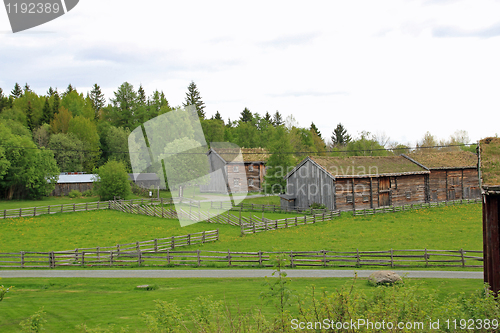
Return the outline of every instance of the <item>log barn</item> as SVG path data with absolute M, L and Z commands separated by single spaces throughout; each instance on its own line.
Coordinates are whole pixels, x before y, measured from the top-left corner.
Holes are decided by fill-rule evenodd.
M 72 173 L 62 173 L 60 174 L 54 190 L 49 194 L 52 196 L 59 196 L 68 195 L 70 191 L 74 190 L 78 190 L 82 193 L 88 190 L 92 190 L 93 186 L 93 178 L 97 175 L 91 174 L 86 174 L 82 172 L 76 172 Z
M 500 138 L 487 138 L 480 141 L 479 158 L 481 186 L 483 199 L 483 245 L 484 267 L 484 282 L 488 284 L 493 292 L 497 294 L 500 292 Z
M 285 176 L 287 182 L 286 195 L 282 195 L 281 202 L 284 209 L 293 207 L 306 208 L 315 203 L 324 205 L 328 210 L 349 210 L 426 202 L 428 182 L 430 171 L 425 168 L 402 156 L 386 156 L 382 157 L 366 156 L 357 156 L 353 157 L 307 157 Z
M 200 192 L 209 193 L 224 193 L 233 192 L 231 193 L 244 192 L 261 191 L 264 180 L 265 172 L 265 165 L 269 157 L 268 151 L 263 148 L 241 148 L 241 154 L 242 159 L 237 158 L 240 152 L 240 149 L 224 148 L 211 148 L 207 153 L 209 161 L 211 173 L 218 170 L 223 172 L 218 175 L 212 175 L 208 184 L 200 185 Z
M 413 153 L 406 155 L 402 155 L 417 164 L 430 171 L 429 180 L 429 196 L 428 201 L 432 202 L 454 200 L 480 198 L 480 193 L 478 171 L 478 159 L 476 154 L 465 151 L 453 151 L 451 152 L 429 152 Z

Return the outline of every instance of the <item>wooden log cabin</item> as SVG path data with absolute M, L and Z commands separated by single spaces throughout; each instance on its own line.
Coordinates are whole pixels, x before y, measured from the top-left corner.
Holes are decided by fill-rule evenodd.
M 82 193 L 88 190 L 93 190 L 94 177 L 97 175 L 91 174 L 86 174 L 82 172 L 69 172 L 67 173 L 62 173 L 60 174 L 54 189 L 50 194 L 50 196 L 63 196 L 68 195 L 70 191 L 74 190 L 78 190 Z
M 210 174 L 220 169 L 223 173 L 216 174 L 212 174 L 208 184 L 200 185 L 200 192 L 205 193 L 230 193 L 261 191 L 264 180 L 265 172 L 265 165 L 269 157 L 268 151 L 263 148 L 243 148 L 239 149 L 227 148 L 211 148 L 207 153 L 210 165 Z M 241 157 L 239 155 L 241 149 Z
M 430 152 L 414 153 L 406 155 L 402 155 L 417 164 L 430 171 L 429 180 L 429 191 L 427 200 L 433 202 L 454 200 L 479 198 L 481 194 L 479 186 L 478 167 L 478 159 L 476 154 L 465 151 L 454 151 L 452 152 Z
M 483 199 L 483 246 L 484 268 L 484 282 L 488 284 L 491 290 L 498 295 L 500 291 L 500 138 L 487 138 L 480 141 L 479 158 L 481 187 Z
M 357 157 L 307 157 L 285 176 L 287 182 L 286 195 L 282 195 L 281 202 L 284 209 L 293 207 L 300 208 L 306 208 L 315 203 L 324 205 L 328 210 L 348 210 L 427 202 L 427 187 L 430 171 L 402 156 L 395 156 L 377 157 L 367 156 Z

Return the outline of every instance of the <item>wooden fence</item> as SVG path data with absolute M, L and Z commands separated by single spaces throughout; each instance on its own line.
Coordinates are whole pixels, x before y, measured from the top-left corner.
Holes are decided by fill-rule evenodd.
M 398 206 L 390 206 L 374 208 L 358 209 L 353 211 L 354 216 L 360 216 L 371 215 L 381 213 L 386 213 L 404 211 L 427 208 L 436 207 L 450 206 L 462 204 L 470 204 L 481 203 L 482 198 L 478 198 L 474 199 L 466 199 L 446 201 L 415 204 Z
M 181 247 L 206 243 L 219 240 L 219 234 L 218 230 L 212 230 L 178 236 L 175 236 L 139 242 L 130 243 L 107 247 L 79 248 L 73 250 L 44 252 L 34 252 L 0 253 L 0 267 L 5 268 L 25 268 L 48 267 L 53 268 L 57 266 L 81 266 L 104 265 L 122 265 L 119 263 L 136 263 L 141 264 L 141 257 L 172 250 Z M 182 251 L 177 251 L 177 253 L 182 253 Z
M 149 244 L 149 249 L 145 249 L 124 251 L 122 247 L 119 252 L 115 249 L 105 250 L 98 248 L 94 250 L 90 249 L 79 251 L 0 253 L 0 268 L 26 268 L 30 267 L 45 268 L 54 268 L 64 266 L 79 266 L 83 267 L 96 266 L 162 266 L 225 267 L 272 267 L 271 259 L 274 254 L 285 253 L 289 259 L 287 267 L 322 267 L 327 268 L 350 267 L 385 267 L 398 268 L 409 267 L 413 268 L 454 267 L 464 268 L 469 267 L 483 267 L 482 251 L 456 250 L 400 250 L 392 249 L 385 251 L 357 251 L 346 252 L 324 251 L 254 252 L 210 251 L 197 250 L 191 251 L 184 251 L 164 249 L 156 251 L 153 244 Z
M 241 226 L 241 230 L 242 234 L 248 234 L 271 230 L 275 230 L 285 228 L 302 225 L 311 224 L 322 221 L 328 221 L 340 216 L 340 211 L 330 211 L 325 213 L 310 215 L 306 215 L 299 217 L 295 217 L 272 220 L 264 218 L 260 218 L 254 215 L 252 218 L 243 220 Z

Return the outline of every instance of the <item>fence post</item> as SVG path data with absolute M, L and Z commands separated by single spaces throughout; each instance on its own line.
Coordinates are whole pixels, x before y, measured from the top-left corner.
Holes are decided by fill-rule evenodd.
M 256 227 L 255 220 L 252 220 L 252 216 L 250 216 L 250 223 L 252 224 L 253 221 L 253 233 L 256 233 Z
M 258 252 L 259 258 L 259 266 L 262 266 L 262 251 L 260 251 Z
M 142 261 L 142 254 L 139 250 L 137 253 L 138 257 L 138 265 L 140 268 Z
M 117 244 L 117 255 L 121 254 L 120 253 L 120 246 L 121 245 Z
M 24 268 L 24 251 L 21 251 L 21 268 Z
M 19 211 L 19 217 L 22 217 L 22 208 L 20 208 Z
M 428 259 L 427 250 L 426 248 L 424 249 L 425 263 L 426 267 L 428 267 Z
M 285 228 L 288 228 L 288 222 L 286 217 L 285 220 Z
M 391 255 L 391 268 L 395 267 L 394 266 L 393 257 L 393 251 L 392 247 L 390 251 Z
M 219 229 L 216 229 L 216 240 L 219 240 Z
M 63 204 L 61 204 L 61 213 L 63 213 Z
M 231 266 L 231 259 L 230 250 L 228 250 L 228 256 L 227 254 L 228 261 L 228 265 Z
M 200 255 L 200 251 L 198 248 L 197 253 L 197 263 L 199 267 L 201 264 Z
M 36 216 L 36 207 L 34 207 L 33 214 L 33 216 Z
M 171 250 L 167 250 L 167 264 L 170 265 L 170 254 L 169 251 Z
M 175 239 L 173 235 L 171 238 L 171 249 L 175 249 Z
M 462 267 L 465 267 L 465 265 L 464 252 L 462 248 L 460 251 L 461 255 Z
M 187 245 L 189 246 L 191 243 L 191 234 L 188 234 L 187 237 Z
M 6 217 L 6 209 L 4 209 L 4 220 Z
M 73 212 L 77 211 L 76 210 L 76 205 L 74 202 L 73 207 Z
M 298 219 L 299 218 L 295 217 L 295 226 L 298 226 Z
M 154 252 L 157 253 L 158 251 L 158 239 L 155 239 L 154 242 Z
M 360 261 L 359 249 L 357 247 L 356 251 L 357 249 L 357 267 L 360 267 L 361 266 Z
M 290 260 L 291 268 L 294 268 L 293 255 L 293 251 L 290 251 Z
M 81 255 L 82 261 L 81 259 L 81 264 L 82 268 L 84 266 L 85 256 L 85 251 L 82 251 Z
M 321 251 L 323 252 L 323 259 L 324 267 L 328 266 L 327 265 L 326 256 L 326 252 L 325 250 Z
M 48 213 L 50 216 L 50 205 L 48 205 L 47 215 Z
M 99 210 L 99 206 L 100 202 L 99 200 L 97 203 L 97 210 Z
M 205 231 L 203 231 L 202 234 L 202 244 L 205 243 Z
M 136 243 L 136 251 L 140 251 L 140 246 L 138 240 Z
M 110 253 L 110 267 L 113 266 L 113 251 L 109 251 Z
M 88 211 L 88 201 L 86 204 L 86 211 Z

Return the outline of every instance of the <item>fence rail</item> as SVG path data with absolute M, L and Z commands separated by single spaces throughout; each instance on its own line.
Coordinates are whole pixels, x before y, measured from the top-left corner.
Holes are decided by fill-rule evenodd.
M 341 267 L 372 267 L 379 266 L 395 268 L 400 267 L 430 268 L 437 267 L 483 267 L 482 251 L 456 250 L 433 250 L 429 249 L 417 250 L 400 250 L 392 249 L 385 251 L 357 251 L 346 252 L 324 251 L 255 252 L 209 251 L 196 250 L 192 251 L 184 251 L 165 249 L 154 251 L 151 243 L 149 249 L 136 251 L 131 250 L 127 251 L 113 249 L 107 250 L 101 249 L 80 249 L 83 251 L 34 252 L 0 253 L 0 268 L 54 268 L 64 266 L 79 266 L 83 267 L 96 266 L 172 266 L 239 267 L 272 267 L 271 260 L 272 256 L 281 253 L 286 254 L 289 260 L 288 267 L 324 267 L 328 268 Z
M 353 211 L 354 216 L 360 216 L 371 215 L 381 213 L 386 213 L 404 211 L 436 207 L 450 206 L 462 204 L 473 204 L 482 202 L 480 198 L 474 199 L 467 199 L 455 200 L 436 202 L 424 203 L 403 205 L 399 206 L 388 206 L 375 208 L 357 209 Z

